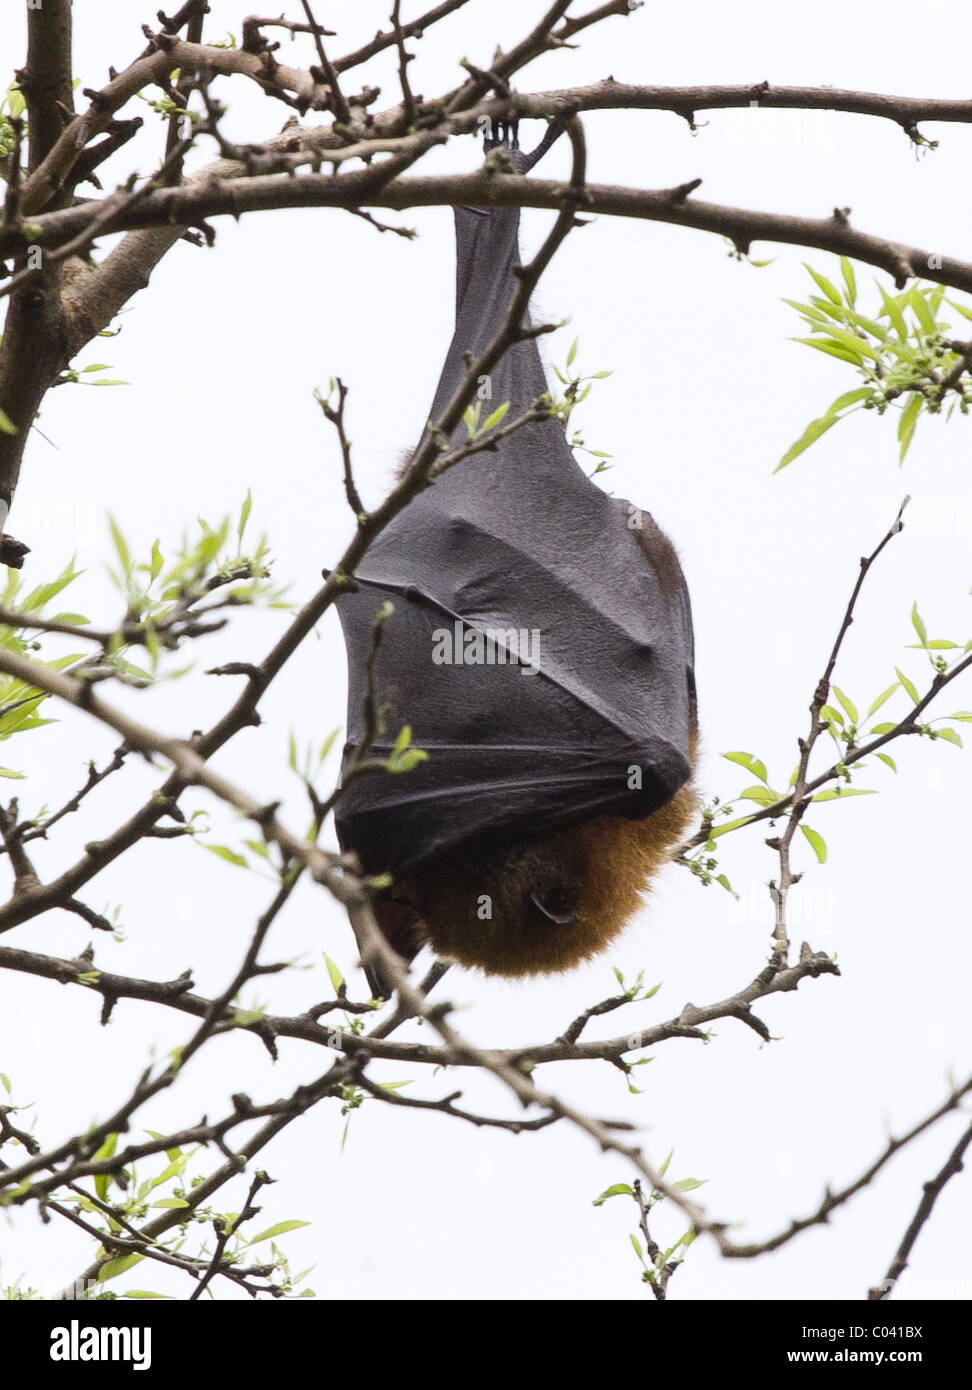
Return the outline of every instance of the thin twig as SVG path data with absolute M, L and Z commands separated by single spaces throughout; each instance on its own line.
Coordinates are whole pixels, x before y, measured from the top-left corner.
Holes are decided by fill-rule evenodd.
M 323 76 L 330 89 L 332 105 L 337 119 L 345 125 L 350 125 L 352 121 L 352 114 L 347 102 L 342 93 L 337 75 L 325 52 L 322 35 L 326 32 L 316 22 L 308 0 L 301 0 L 308 24 L 312 30 L 319 61 Z
M 399 79 L 402 92 L 406 123 L 409 128 L 414 125 L 416 114 L 416 106 L 407 75 L 407 66 L 411 59 L 405 48 L 405 39 L 400 20 L 401 0 L 395 0 L 391 19 L 399 60 Z
M 971 1123 L 954 1148 L 943 1166 L 933 1179 L 923 1185 L 923 1194 L 913 1218 L 892 1260 L 885 1277 L 879 1285 L 869 1291 L 869 1301 L 880 1301 L 889 1297 L 897 1281 L 907 1266 L 910 1254 L 922 1229 L 931 1216 L 935 1203 L 948 1182 L 963 1170 L 963 1161 L 966 1151 L 972 1143 L 972 1125 Z
M 318 394 L 317 398 L 325 417 L 334 427 L 337 433 L 342 455 L 345 491 L 348 503 L 356 519 L 361 519 L 366 513 L 354 480 L 351 457 L 351 446 L 346 434 L 344 417 L 347 389 L 340 377 L 335 380 L 338 397 L 337 407 L 332 407 L 328 399 Z
M 907 496 L 902 503 L 891 526 L 869 556 L 862 557 L 857 578 L 853 588 L 823 674 L 817 684 L 810 706 L 810 725 L 807 738 L 798 740 L 800 754 L 786 826 L 783 834 L 766 841 L 778 854 L 780 868 L 778 878 L 769 885 L 775 911 L 773 938 L 775 942 L 774 960 L 782 966 L 787 963 L 789 943 L 786 916 L 787 897 L 792 886 L 799 881 L 800 875 L 792 873 L 790 855 L 792 841 L 807 806 L 807 775 L 809 762 L 818 739 L 827 727 L 820 714 L 829 697 L 831 680 L 843 641 L 854 619 L 854 610 L 866 577 L 875 561 L 890 542 L 902 529 L 902 516 L 909 500 Z

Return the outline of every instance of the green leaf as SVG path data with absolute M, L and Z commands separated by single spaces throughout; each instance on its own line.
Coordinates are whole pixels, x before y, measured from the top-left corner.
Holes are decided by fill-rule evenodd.
M 915 600 L 911 614 L 911 621 L 920 639 L 922 646 L 927 646 L 927 631 L 924 623 L 920 616 L 917 607 L 917 603 Z
M 870 717 L 900 686 L 900 682 L 897 681 L 877 696 L 867 711 L 866 717 Z
M 848 406 L 869 397 L 875 393 L 871 386 L 864 386 L 847 391 L 837 398 L 831 405 L 826 413 L 828 415 L 835 415 Z
M 339 969 L 326 953 L 322 953 L 325 961 L 331 984 L 336 994 L 340 994 L 341 990 L 345 983 L 344 978 Z
M 145 1188 L 146 1192 L 153 1190 L 184 1171 L 188 1158 L 188 1154 L 171 1161 L 162 1172 L 150 1180 Z
M 815 323 L 826 323 L 829 317 L 819 309 L 795 300 L 784 297 L 782 302 L 790 306 L 803 316 Z
M 497 407 L 487 418 L 482 426 L 482 432 L 487 432 L 497 426 L 503 419 L 507 413 L 510 407 L 510 402 L 506 401 Z
M 706 1180 L 699 1180 L 692 1178 L 688 1178 L 677 1181 L 671 1184 L 672 1190 L 676 1192 L 686 1192 L 695 1190 L 706 1184 Z
M 744 751 L 732 751 L 721 755 L 727 760 L 744 767 L 761 781 L 767 784 L 767 770 L 764 763 L 753 755 Z
M 889 334 L 889 328 L 878 321 L 851 310 L 847 310 L 847 316 L 852 323 L 865 330 L 865 332 L 878 339 L 882 345 L 886 345 Z
M 167 1161 L 171 1164 L 182 1157 L 182 1149 L 176 1145 L 165 1150 Z M 162 1140 L 163 1136 L 160 1132 L 147 1129 L 144 1131 L 148 1136 L 156 1140 Z
M 883 735 L 891 732 L 898 727 L 896 723 L 892 722 L 886 722 L 874 726 L 868 731 L 872 735 Z
M 820 417 L 810 422 L 799 439 L 792 444 L 781 459 L 773 472 L 779 472 L 809 447 L 837 422 L 840 417 L 828 414 Z
M 141 1290 L 130 1290 L 121 1295 L 123 1298 L 136 1299 L 171 1299 L 172 1296 L 151 1291 Z
M 33 614 L 40 610 L 52 599 L 60 593 L 78 577 L 78 572 L 73 568 L 73 561 L 68 563 L 57 578 L 47 583 L 39 585 L 30 592 L 27 597 L 20 601 L 19 606 L 22 612 Z
M 570 368 L 575 360 L 577 352 L 579 339 L 575 338 L 568 352 L 566 362 L 567 367 Z
M 244 1242 L 249 1246 L 275 1237 L 293 1230 L 310 1225 L 310 1222 L 301 1220 L 291 1220 L 278 1223 Z
M 204 842 L 197 839 L 196 843 L 200 844 L 203 848 L 232 864 L 245 868 L 249 867 L 247 859 L 242 855 L 225 846 Z
M 850 719 L 855 724 L 859 723 L 859 718 L 857 709 L 853 702 L 834 684 L 832 688 L 840 703 Z
M 424 750 L 412 749 L 389 758 L 387 762 L 387 772 L 394 774 L 407 773 L 420 763 L 428 759 L 428 754 Z
M 765 786 L 753 786 L 745 789 L 739 794 L 739 798 L 753 801 L 762 806 L 769 806 L 782 799 L 780 794 Z
M 814 295 L 810 295 L 810 304 L 823 316 L 821 323 L 828 334 L 836 326 L 843 326 L 847 321 L 847 311 L 842 302 L 836 305 L 827 299 Z
M 826 338 L 818 338 L 808 337 L 791 340 L 806 345 L 858 367 L 863 366 L 864 352 L 857 348 L 851 348 L 839 341 L 835 341 L 831 335 Z
M 159 541 L 157 537 L 153 542 L 151 554 L 150 571 L 150 581 L 153 583 L 161 571 L 164 563 Z
M 625 1183 L 616 1183 L 600 1194 L 592 1203 L 595 1207 L 599 1207 L 608 1199 L 617 1195 L 623 1195 L 634 1196 L 634 1192 L 632 1187 Z
M 876 362 L 881 362 L 881 351 L 875 348 L 861 336 L 849 330 L 837 327 L 831 324 L 827 326 L 825 331 L 831 341 L 841 346 L 850 354 L 870 358 Z
M 9 1096 L 12 1092 L 12 1087 L 10 1079 L 8 1075 L 0 1072 L 0 1085 L 1 1083 Z
M 143 1255 L 133 1253 L 109 1260 L 102 1264 L 97 1271 L 96 1278 L 98 1282 L 104 1283 L 116 1277 L 134 1266 L 145 1258 Z
M 840 305 L 842 302 L 840 294 L 834 285 L 821 274 L 816 271 L 808 264 L 804 262 L 803 264 L 805 268 L 825 295 L 835 304 Z
M 876 755 L 881 761 L 891 768 L 893 772 L 897 773 L 897 768 L 895 763 L 891 756 L 881 752 L 877 752 Z
M 130 576 L 132 569 L 132 563 L 130 550 L 124 537 L 114 518 L 109 515 L 108 520 L 111 534 L 117 554 L 125 576 Z
M 62 670 L 82 659 L 83 654 L 79 653 L 67 655 L 45 663 L 49 668 L 56 670 Z
M 187 1208 L 190 1204 L 183 1199 L 173 1198 L 164 1198 L 156 1201 L 151 1204 L 154 1208 L 168 1208 L 172 1209 Z
M 237 533 L 238 541 L 242 543 L 243 536 L 252 508 L 252 491 L 248 489 L 246 497 L 242 505 L 239 521 L 237 527 Z
M 25 775 L 21 772 L 4 767 L 0 767 L 0 778 L 13 779 L 24 779 Z M 52 721 L 42 721 L 45 723 Z
M 855 274 L 852 263 L 847 257 L 842 255 L 840 258 L 840 265 L 847 292 L 847 301 L 852 307 L 856 302 L 857 291 Z
M 710 839 L 714 840 L 725 834 L 751 822 L 753 818 L 752 816 L 744 816 L 739 818 L 732 820 L 718 827 L 713 826 L 710 832 Z
M 897 436 L 900 444 L 899 453 L 899 464 L 903 461 L 912 440 L 924 398 L 920 393 L 912 393 L 911 397 L 900 416 L 897 429 Z
M 845 786 L 841 788 L 830 788 L 816 793 L 811 797 L 811 801 L 818 802 L 844 799 L 849 797 L 876 794 L 874 791 Z
M 960 747 L 964 746 L 961 737 L 957 731 L 946 727 L 936 731 L 936 739 L 943 739 Z
M 16 435 L 18 430 L 4 410 L 0 407 L 0 432 L 9 435 Z
M 629 1239 L 639 1259 L 644 1263 L 643 1251 L 640 1243 L 637 1237 L 632 1233 L 629 1234 Z
M 960 711 L 950 714 L 947 718 L 964 722 L 972 722 L 972 712 L 968 711 Z
M 118 1133 L 109 1134 L 93 1157 L 96 1161 L 112 1157 L 117 1149 Z M 111 1178 L 109 1174 L 104 1173 L 95 1175 L 95 1189 L 98 1196 L 102 1201 L 106 1201 Z
M 914 313 L 921 327 L 926 335 L 933 335 L 937 333 L 938 327 L 934 316 L 929 308 L 924 294 L 916 288 L 912 288 L 908 293 L 907 300 Z
M 890 298 L 879 283 L 878 288 L 882 298 L 884 309 L 897 332 L 902 342 L 907 341 L 909 334 L 900 306 L 902 297 Z
M 800 827 L 802 832 L 813 850 L 819 863 L 825 863 L 827 856 L 827 848 L 826 843 L 820 834 L 805 824 L 801 823 Z
M 916 705 L 921 701 L 916 688 L 912 682 L 897 668 L 894 668 L 901 684 L 905 689 Z

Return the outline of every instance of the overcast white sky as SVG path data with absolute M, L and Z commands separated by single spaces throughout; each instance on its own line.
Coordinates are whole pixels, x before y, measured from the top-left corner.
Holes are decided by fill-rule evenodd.
M 898 470 L 893 418 L 853 417 L 777 478 L 771 470 L 808 421 L 853 382 L 849 368 L 787 341 L 802 328 L 781 299 L 805 294 L 804 258 L 831 275 L 837 264 L 824 254 L 756 245 L 764 270 L 734 262 L 717 236 L 602 217 L 571 237 L 540 285 L 538 312 L 573 322 L 544 348 L 560 364 L 575 334 L 583 370 L 611 369 L 578 418 L 588 443 L 615 456 L 604 486 L 650 509 L 678 545 L 694 602 L 705 793 L 729 795 L 745 784 L 720 752 L 753 750 L 783 782 L 858 567 L 910 491 L 910 523 L 869 578 L 836 680 L 863 707 L 903 668 L 925 681 L 908 616 L 916 598 L 932 635 L 967 640 L 972 495 L 967 421 L 922 421 L 904 470 Z M 10 528 L 31 544 L 30 578 L 48 577 L 74 553 L 86 571 L 69 604 L 110 621 L 114 600 L 103 574 L 109 509 L 138 546 L 171 542 L 193 518 L 237 510 L 248 488 L 295 600 L 308 596 L 350 535 L 336 448 L 311 393 L 337 373 L 345 379 L 358 479 L 369 502 L 381 497 L 397 457 L 421 430 L 452 326 L 453 271 L 451 212 L 432 208 L 400 215 L 421 236 L 411 244 L 334 210 L 221 219 L 214 252 L 179 244 L 122 316 L 123 333 L 82 353 L 79 362 L 108 361 L 129 387 L 52 392 L 29 450 Z M 768 1235 L 869 1164 L 887 1138 L 932 1110 L 971 1059 L 968 753 L 917 739 L 895 749 L 900 775 L 879 767 L 861 782 L 881 795 L 818 808 L 811 821 L 831 847 L 823 869 L 801 844 L 791 935 L 839 955 L 842 972 L 759 1006 L 777 1041 L 765 1046 L 742 1025 L 719 1024 L 709 1045 L 672 1041 L 638 1072 L 639 1096 L 607 1065 L 541 1068 L 540 1083 L 599 1114 L 636 1121 L 654 1162 L 675 1149 L 670 1175 L 708 1179 L 699 1196 L 744 1239 Z M 344 1154 L 337 1106 L 322 1104 L 259 1158 L 278 1184 L 261 1194 L 266 1218 L 310 1220 L 286 1245 L 320 1298 L 647 1299 L 628 1240 L 634 1207 L 590 1201 L 627 1169 L 563 1126 L 518 1138 L 369 1104 L 354 1114 Z M 813 216 L 847 205 L 860 228 L 970 258 L 972 131 L 926 126 L 941 148 L 919 158 L 896 126 L 862 117 L 748 110 L 705 115 L 695 136 L 674 115 L 618 112 L 587 116 L 591 181 L 659 188 L 700 175 L 709 200 Z M 952 4 L 882 6 L 821 0 L 812 7 L 701 0 L 690 8 L 653 4 L 583 35 L 579 49 L 547 56 L 516 79 L 522 91 L 568 86 L 606 77 L 641 83 L 824 83 L 900 94 L 966 96 L 972 16 Z M 616 950 L 568 977 L 512 984 L 455 970 L 445 984 L 461 1027 L 476 1041 L 505 1046 L 554 1038 L 581 1008 L 614 991 L 613 964 L 664 984 L 654 1000 L 606 1023 L 605 1037 L 735 992 L 762 967 L 770 919 L 766 882 L 777 864 L 757 829 L 724 840 L 723 862 L 741 902 L 673 867 Z M 130 1090 L 151 1049 L 158 1057 L 190 1036 L 191 1019 L 124 1001 L 105 1030 L 84 992 L 12 974 L 0 981 L 0 1063 L 46 1146 L 101 1117 Z M 85 890 L 94 909 L 120 903 L 127 942 L 95 941 L 101 967 L 165 980 L 192 966 L 201 993 L 222 988 L 272 887 L 184 842 L 144 844 Z M 772 1257 L 727 1264 L 700 1240 L 670 1288 L 673 1299 L 855 1298 L 882 1276 L 928 1177 L 940 1167 L 963 1122 L 954 1116 L 894 1162 L 854 1204 Z M 345 655 L 333 614 L 264 701 L 264 725 L 239 737 L 216 763 L 302 826 L 304 795 L 285 767 L 288 733 L 316 742 L 344 722 Z M 285 1040 L 275 1067 L 252 1036 L 216 1040 L 139 1121 L 156 1130 L 218 1113 L 232 1091 L 272 1099 L 324 1069 L 318 1049 Z M 354 942 L 338 906 L 306 890 L 274 930 L 266 955 L 308 966 L 250 987 L 244 1002 L 292 1012 L 328 995 L 322 948 L 352 975 Z M 410 70 L 414 89 L 429 96 L 455 83 L 461 56 L 483 65 L 542 13 L 542 4 L 481 0 L 430 32 Z M 69 717 L 4 754 L 32 776 L 19 790 L 25 811 L 59 803 L 118 739 Z M 968 1180 L 948 1187 L 901 1290 L 917 1297 L 970 1297 Z M 52 1292 L 87 1264 L 91 1247 L 81 1234 L 18 1211 L 0 1225 L 1 1271 Z M 155 6 L 76 0 L 76 73 L 94 87 L 138 54 Z M 154 781 L 133 765 L 35 857 L 48 876 L 138 806 Z M 210 723 L 232 692 L 202 674 L 127 703 L 157 727 L 179 734 Z M 241 616 L 228 634 L 196 648 L 197 667 L 261 657 L 285 615 Z M 256 140 L 278 131 L 288 114 L 239 81 L 220 83 L 233 137 Z M 89 939 L 81 920 L 56 912 L 6 935 L 4 942 L 72 957 Z M 329 6 L 335 53 L 354 46 L 387 22 L 387 2 Z M 0 17 L 0 49 L 8 72 L 24 61 L 23 5 L 6 4 Z M 431 154 L 422 171 L 475 169 L 480 151 L 470 139 Z M 241 31 L 239 0 L 210 0 L 209 36 Z M 463 1076 L 467 1102 L 511 1113 L 497 1083 Z M 115 176 L 151 169 L 157 142 L 114 162 Z M 236 844 L 251 830 L 214 811 L 213 839 Z M 128 1286 L 187 1291 L 155 1270 L 134 1272 Z M 367 74 L 394 100 L 394 63 L 386 56 Z M 546 232 L 550 214 L 524 213 L 526 250 Z M 946 694 L 938 713 L 970 707 L 968 681 Z M 418 1077 L 412 1094 L 441 1095 L 454 1079 Z M 858 268 L 864 302 L 877 302 L 871 271 Z M 567 165 L 559 147 L 542 172 L 555 178 Z M 376 1075 L 401 1081 L 408 1069 L 385 1065 Z M 685 1226 L 659 1213 L 660 1236 Z

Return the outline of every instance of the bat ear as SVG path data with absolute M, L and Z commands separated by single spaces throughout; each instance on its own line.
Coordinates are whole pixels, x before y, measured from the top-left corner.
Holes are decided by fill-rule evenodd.
M 544 902 L 537 892 L 530 892 L 528 896 L 530 901 L 545 918 L 553 924 L 562 926 L 571 925 L 575 921 L 576 915 L 574 908 L 568 903 L 566 896 L 562 891 L 554 890 L 547 894 L 548 901 Z

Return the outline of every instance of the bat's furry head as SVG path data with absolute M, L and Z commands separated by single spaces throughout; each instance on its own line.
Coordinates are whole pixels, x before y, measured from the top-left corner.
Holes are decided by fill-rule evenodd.
M 664 806 L 642 822 L 609 815 L 564 828 L 504 849 L 479 850 L 476 845 L 440 859 L 398 886 L 398 903 L 410 905 L 418 919 L 417 935 L 443 957 L 505 977 L 563 971 L 603 951 L 620 932 L 639 906 L 640 897 L 688 829 L 696 809 L 697 795 L 688 783 Z

